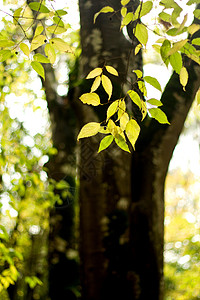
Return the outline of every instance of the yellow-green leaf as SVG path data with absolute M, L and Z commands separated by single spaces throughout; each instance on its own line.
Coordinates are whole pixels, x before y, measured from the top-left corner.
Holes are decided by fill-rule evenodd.
M 133 19 L 133 14 L 134 13 L 130 12 L 129 13 L 128 12 L 122 20 L 121 25 L 121 29 L 125 26 L 127 26 Z
M 49 39 L 51 40 L 49 41 L 52 46 L 58 50 L 62 52 L 67 52 L 71 53 L 73 52 L 70 46 L 63 40 L 59 38 L 51 38 L 53 39 Z
M 130 97 L 133 102 L 141 109 L 141 100 L 138 94 L 134 91 L 133 90 L 129 90 L 127 93 Z
M 188 78 L 188 73 L 186 68 L 184 67 L 182 67 L 180 71 L 179 78 L 180 76 L 180 82 L 183 87 L 184 91 L 185 89 L 186 84 L 187 86 Z
M 38 53 L 34 55 L 33 58 L 35 61 L 42 63 L 50 63 L 49 59 L 43 55 L 39 53 Z
M 100 103 L 100 99 L 98 95 L 99 94 L 93 93 L 86 93 L 80 96 L 82 97 L 78 98 L 85 104 L 96 106 L 98 106 Z
M 42 2 L 33 2 L 29 3 L 29 6 L 32 10 L 44 13 L 49 13 L 49 9 L 44 5 L 40 3 Z
M 0 62 L 6 61 L 12 54 L 11 50 L 0 50 Z
M 119 75 L 117 71 L 114 67 L 110 66 L 105 66 L 106 70 L 111 74 L 116 76 L 120 76 Z
M 101 140 L 99 148 L 98 153 L 104 150 L 109 147 L 112 142 L 114 138 L 112 135 L 109 135 L 105 137 Z
M 108 119 L 116 113 L 118 109 L 119 101 L 120 100 L 117 100 L 115 101 L 111 104 L 110 105 L 107 110 L 107 117 L 106 121 L 108 121 Z
M 125 112 L 126 110 L 126 104 L 124 100 L 125 99 L 121 99 L 120 101 L 119 99 L 119 103 L 118 107 L 119 105 L 118 116 L 118 121 Z
M 187 43 L 188 39 L 187 39 L 174 43 L 173 47 L 171 48 L 167 54 L 167 56 L 169 56 L 180 50 L 183 46 Z
M 145 97 L 147 96 L 147 92 L 146 87 L 144 81 L 140 80 L 139 82 L 138 80 L 138 87 L 142 93 Z
M 141 43 L 140 45 L 139 43 L 135 48 L 135 55 L 137 55 L 142 47 Z
M 66 29 L 63 27 L 61 27 L 57 25 L 52 25 L 48 27 L 45 29 L 49 32 L 53 34 L 60 34 L 66 32 Z
M 102 75 L 102 84 L 104 89 L 108 95 L 109 96 L 108 100 L 111 98 L 112 94 L 112 85 L 111 81 L 106 75 Z
M 157 106 L 162 106 L 163 105 L 161 101 L 154 98 L 152 98 L 147 101 L 147 102 L 152 105 Z
M 131 119 L 128 123 L 126 127 L 126 130 L 125 130 L 127 137 L 129 140 L 133 147 L 134 150 L 135 148 L 135 144 L 138 138 L 140 131 L 140 127 L 137 122 L 133 119 Z
M 105 13 L 114 12 L 114 9 L 113 8 L 109 6 L 106 6 L 104 7 L 98 12 L 94 15 L 94 24 L 96 20 L 96 18 L 100 15 L 98 14 Z
M 91 88 L 91 93 L 98 89 L 99 85 L 100 87 L 101 80 L 101 76 L 97 76 L 94 81 Z
M 21 51 L 27 56 L 29 57 L 30 51 L 28 45 L 24 43 L 21 43 L 20 46 Z
M 115 141 L 118 146 L 123 150 L 130 153 L 130 151 L 126 142 L 123 137 L 119 134 L 118 133 L 115 137 Z
M 16 44 L 12 41 L 7 39 L 3 40 L 5 39 L 0 39 L 0 47 L 10 47 L 14 45 Z
M 148 39 L 148 32 L 146 27 L 145 26 L 145 25 L 138 23 L 140 24 L 137 24 L 134 30 L 135 37 L 137 38 L 140 43 L 146 46 Z
M 30 51 L 32 51 L 38 48 L 44 44 L 47 42 L 45 41 L 47 41 L 45 36 L 43 35 L 39 35 L 35 37 L 34 37 L 31 43 Z
M 102 73 L 102 68 L 97 68 L 93 69 L 87 76 L 86 79 L 91 79 L 96 77 L 97 76 L 101 75 Z
M 121 5 L 123 6 L 127 5 L 130 1 L 131 0 L 121 0 Z
M 99 131 L 100 127 L 100 123 L 95 122 L 91 122 L 89 123 L 84 126 L 83 126 L 78 135 L 77 139 L 79 142 L 79 139 L 87 137 L 90 137 L 96 135 Z
M 198 90 L 196 94 L 196 98 L 198 106 L 200 103 L 200 90 Z
M 142 78 L 143 74 L 144 73 L 140 70 L 135 70 L 133 71 L 137 76 L 137 78 Z
M 54 48 L 49 44 L 48 43 L 45 47 L 45 53 L 49 60 L 51 64 L 54 64 L 56 59 L 56 54 Z
M 32 68 L 44 79 L 45 79 L 45 75 L 43 66 L 38 62 L 36 61 L 32 61 L 31 64 Z
M 107 128 L 106 126 L 101 126 L 99 130 L 99 133 L 105 134 L 109 134 L 110 132 Z
M 159 123 L 164 124 L 170 124 L 165 113 L 160 109 L 158 108 L 151 108 L 150 110 L 149 108 L 149 112 L 152 118 L 155 118 Z
M 22 8 L 18 8 L 17 11 L 16 9 L 13 15 L 13 22 L 15 25 L 18 24 L 19 17 L 21 16 L 21 13 L 23 9 Z
M 162 92 L 162 88 L 161 88 L 160 84 L 156 78 L 151 76 L 145 76 L 143 79 L 152 86 Z
M 127 8 L 123 6 L 121 9 L 121 16 L 124 17 L 126 16 L 127 12 Z
M 115 137 L 118 132 L 116 124 L 114 123 L 112 119 L 109 119 L 107 126 L 108 131 Z
M 126 128 L 126 126 L 129 121 L 129 116 L 126 112 L 121 116 L 120 121 L 120 126 L 123 132 Z
M 170 63 L 175 72 L 179 74 L 181 69 L 183 65 L 182 61 L 182 57 L 180 53 L 178 52 L 175 53 L 170 56 Z
M 36 28 L 34 36 L 35 36 L 35 37 L 39 35 L 43 32 L 44 28 L 42 25 L 38 24 Z

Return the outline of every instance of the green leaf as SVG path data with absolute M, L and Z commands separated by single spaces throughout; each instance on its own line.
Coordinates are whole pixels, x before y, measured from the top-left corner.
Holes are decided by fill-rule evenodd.
M 100 123 L 95 122 L 92 122 L 88 123 L 84 126 L 83 126 L 78 135 L 77 139 L 79 142 L 79 139 L 87 137 L 90 137 L 96 135 L 98 133 L 101 126 L 100 127 Z
M 32 61 L 31 64 L 32 67 L 38 74 L 39 75 L 44 79 L 45 79 L 45 75 L 43 66 L 38 62 L 36 61 Z
M 188 39 L 187 39 L 174 43 L 173 47 L 171 48 L 167 54 L 167 56 L 169 56 L 177 52 L 178 51 L 187 43 Z
M 186 4 L 186 5 L 199 4 L 200 2 L 200 0 L 189 0 Z
M 119 75 L 117 71 L 114 67 L 110 66 L 105 66 L 106 70 L 111 74 L 116 76 L 120 76 Z
M 109 96 L 108 100 L 111 98 L 112 94 L 112 85 L 111 81 L 106 75 L 102 75 L 102 84 L 104 89 L 108 95 Z
M 78 98 L 85 104 L 96 106 L 98 106 L 100 103 L 100 99 L 98 95 L 99 94 L 93 93 L 86 93 L 80 96 L 82 97 Z
M 130 89 L 127 93 L 130 97 L 133 102 L 141 109 L 141 101 L 140 97 L 135 91 L 131 90 Z
M 51 64 L 54 64 L 56 59 L 56 56 L 54 48 L 49 44 L 48 43 L 45 47 L 45 53 L 49 60 Z
M 121 0 L 121 5 L 123 6 L 127 5 L 130 1 L 131 0 Z
M 62 52 L 70 52 L 71 54 L 72 50 L 71 47 L 63 40 L 59 38 L 51 38 L 53 39 L 49 39 L 51 40 L 49 41 L 52 46 L 58 50 Z
M 148 32 L 146 27 L 144 26 L 146 25 L 141 24 L 137 24 L 134 30 L 133 31 L 133 32 L 135 36 L 141 44 L 145 45 L 146 46 L 148 39 Z
M 133 14 L 134 13 L 130 12 L 129 13 L 128 12 L 122 20 L 120 29 L 124 28 L 123 27 L 128 25 L 133 19 Z
M 42 63 L 50 63 L 49 59 L 43 55 L 39 53 L 38 53 L 34 55 L 33 58 L 35 61 Z
M 98 14 L 105 13 L 114 12 L 114 9 L 113 8 L 109 6 L 106 6 L 104 7 L 98 12 L 94 15 L 94 24 L 96 20 L 96 18 L 100 15 Z
M 135 70 L 133 71 L 137 76 L 137 78 L 142 78 L 143 74 L 144 73 L 140 70 Z
M 192 40 L 192 44 L 200 46 L 200 38 L 196 38 Z
M 138 83 L 138 87 L 142 93 L 145 97 L 147 96 L 147 92 L 145 84 L 143 80 L 139 80 Z
M 43 35 L 39 35 L 35 37 L 34 37 L 31 43 L 30 51 L 32 51 L 38 48 L 44 44 L 47 42 L 45 41 L 47 41 L 45 36 Z
M 160 49 L 160 52 L 162 59 L 166 66 L 168 66 L 169 62 L 169 60 L 168 53 L 171 48 L 171 44 L 169 40 L 165 39 Z
M 0 39 L 0 47 L 10 47 L 15 45 L 16 44 L 12 41 L 7 39 L 6 40 Z
M 29 57 L 30 51 L 28 45 L 24 43 L 21 43 L 20 46 L 21 51 L 27 56 Z
M 127 12 L 127 8 L 123 6 L 121 9 L 121 16 L 124 18 L 126 16 Z
M 97 76 L 94 81 L 91 88 L 91 93 L 98 89 L 99 85 L 100 87 L 101 80 L 101 76 Z
M 186 84 L 187 86 L 188 78 L 188 73 L 186 68 L 184 67 L 182 67 L 180 71 L 180 76 L 179 74 L 180 80 L 180 82 L 183 87 L 184 91 L 185 89 Z
M 120 127 L 122 130 L 123 132 L 126 128 L 126 126 L 129 121 L 129 116 L 126 112 L 124 113 L 123 114 L 120 119 Z
M 170 124 L 165 113 L 160 109 L 158 108 L 153 108 L 149 109 L 149 111 L 150 115 L 151 113 L 151 117 L 156 119 L 159 123 L 164 124 Z
M 10 59 L 10 57 L 12 54 L 11 50 L 0 50 L 0 62 L 6 61 L 9 57 Z
M 54 34 L 61 34 L 67 31 L 66 30 L 64 27 L 61 27 L 57 25 L 52 25 L 48 27 L 47 26 L 46 30 L 51 33 Z
M 194 12 L 194 16 L 199 19 L 200 17 L 200 9 L 196 9 Z
M 196 94 L 196 98 L 198 106 L 200 103 L 200 90 L 198 90 Z
M 171 22 L 171 15 L 167 13 L 162 11 L 159 15 L 160 18 L 166 22 L 172 23 Z
M 38 2 L 33 2 L 29 3 L 29 6 L 32 10 L 37 11 L 43 13 L 49 13 L 50 11 L 46 6 Z
M 108 121 L 108 119 L 116 113 L 118 109 L 119 101 L 120 100 L 117 100 L 115 101 L 111 104 L 110 105 L 107 110 L 107 117 L 106 121 Z
M 101 75 L 103 70 L 101 69 L 103 68 L 97 68 L 93 69 L 87 76 L 86 79 L 91 79 L 96 77 L 97 76 Z
M 58 25 L 60 27 L 64 27 L 64 22 L 60 19 L 62 18 L 60 18 L 56 16 L 57 17 L 53 17 L 53 19 L 54 23 Z
M 112 142 L 114 138 L 112 135 L 109 135 L 105 137 L 101 140 L 99 148 L 98 153 L 104 150 L 109 147 Z
M 67 11 L 60 9 L 58 10 L 56 10 L 55 13 L 56 14 L 59 16 L 63 16 L 67 14 Z
M 39 35 L 43 32 L 44 28 L 43 26 L 39 24 L 40 25 L 37 25 L 34 36 L 35 36 L 35 37 Z
M 126 127 L 126 130 L 125 130 L 127 137 L 129 140 L 133 147 L 134 150 L 135 148 L 135 144 L 138 138 L 140 131 L 140 127 L 137 122 L 133 119 L 131 119 L 128 123 Z
M 182 57 L 180 53 L 178 52 L 175 53 L 170 56 L 170 63 L 175 72 L 179 74 L 183 64 L 182 61 Z
M 125 99 L 121 99 L 120 101 L 119 99 L 119 103 L 118 107 L 119 105 L 118 116 L 118 121 L 125 112 L 126 110 L 126 104 L 124 100 Z
M 118 146 L 123 150 L 130 153 L 130 151 L 126 142 L 120 134 L 117 134 L 115 137 L 115 141 Z
M 137 55 L 142 47 L 141 43 L 140 45 L 139 43 L 135 48 L 135 55 Z
M 16 26 L 18 23 L 19 18 L 21 15 L 21 13 L 23 9 L 22 8 L 18 8 L 17 11 L 16 9 L 13 15 L 13 22 Z
M 146 15 L 152 10 L 153 5 L 152 1 L 148 1 L 141 3 L 137 8 L 135 13 L 134 16 L 133 21 Z M 141 6 L 142 4 L 142 8 Z
M 155 77 L 147 76 L 146 75 L 143 79 L 152 86 L 158 90 L 162 92 L 162 89 L 159 82 L 158 81 Z
M 152 105 L 158 106 L 162 106 L 163 105 L 161 101 L 154 98 L 152 98 L 147 101 L 147 102 Z

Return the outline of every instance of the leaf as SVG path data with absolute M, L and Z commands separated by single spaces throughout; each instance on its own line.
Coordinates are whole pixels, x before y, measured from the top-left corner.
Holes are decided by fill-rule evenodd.
M 137 76 L 137 78 L 142 78 L 143 74 L 144 73 L 140 70 L 135 70 L 133 71 Z
M 32 10 L 44 13 L 49 13 L 50 11 L 46 6 L 38 2 L 32 2 L 28 4 L 30 5 L 29 6 Z
M 112 85 L 111 81 L 106 75 L 102 75 L 102 84 L 104 89 L 108 95 L 109 96 L 108 100 L 111 98 L 112 94 Z
M 39 75 L 44 79 L 45 79 L 45 75 L 43 66 L 38 62 L 36 61 L 32 61 L 31 64 L 32 67 L 38 74 Z
M 180 53 L 178 52 L 175 53 L 170 56 L 170 63 L 175 72 L 179 74 L 182 67 L 182 57 Z
M 139 43 L 135 48 L 135 55 L 137 55 L 142 47 L 141 43 L 140 45 Z
M 147 101 L 147 102 L 152 105 L 158 106 L 162 106 L 163 105 L 161 101 L 154 98 L 152 98 Z
M 171 48 L 171 44 L 169 40 L 165 39 L 160 49 L 160 52 L 162 59 L 166 66 L 168 66 L 169 62 L 169 60 L 168 53 Z
M 121 116 L 120 121 L 120 126 L 123 132 L 126 128 L 126 126 L 129 121 L 129 115 L 126 113 L 125 113 Z
M 180 50 L 183 46 L 187 43 L 188 39 L 187 39 L 174 43 L 173 47 L 171 48 L 167 54 L 167 56 L 169 56 Z
M 195 11 L 194 9 L 194 15 L 198 20 L 200 17 L 200 9 L 196 9 Z
M 85 104 L 96 106 L 98 106 L 100 103 L 100 99 L 98 95 L 99 94 L 93 93 L 86 93 L 80 96 L 82 97 L 78 98 Z
M 45 41 L 47 41 L 45 36 L 44 35 L 41 35 L 34 37 L 31 43 L 30 51 L 32 51 L 38 48 L 44 44 L 47 42 Z
M 97 68 L 93 69 L 87 76 L 86 79 L 91 79 L 102 74 L 102 70 L 103 72 L 102 68 Z
M 77 139 L 79 142 L 79 139 L 87 137 L 90 137 L 96 135 L 99 131 L 100 127 L 100 123 L 95 122 L 91 122 L 89 123 L 88 123 L 84 126 L 83 126 L 78 135 Z
M 148 32 L 146 27 L 142 24 L 137 24 L 134 30 L 133 31 L 133 32 L 135 36 L 141 44 L 145 45 L 146 46 L 148 39 Z
M 126 142 L 120 134 L 117 134 L 115 137 L 115 141 L 118 146 L 123 150 L 130 153 L 130 151 Z
M 106 126 L 101 126 L 99 130 L 99 133 L 105 134 L 109 134 L 110 132 L 107 128 Z
M 49 59 L 43 55 L 39 53 L 38 53 L 34 55 L 33 58 L 34 60 L 39 62 L 42 63 L 50 63 Z
M 186 4 L 186 5 L 199 4 L 200 2 L 200 0 L 189 0 Z
M 153 5 L 152 1 L 145 1 L 147 2 L 142 2 L 137 8 L 134 16 L 133 21 L 144 16 L 149 13 L 152 9 Z
M 56 10 L 55 13 L 56 14 L 59 16 L 63 16 L 67 14 L 67 11 L 66 11 L 62 9 L 58 9 L 60 10 Z
M 56 59 L 56 56 L 54 48 L 49 44 L 48 43 L 45 47 L 45 53 L 49 60 L 51 64 L 54 64 Z
M 135 144 L 138 138 L 140 131 L 140 127 L 137 122 L 133 119 L 131 119 L 127 124 L 125 132 L 126 132 L 127 138 L 128 138 L 130 142 L 133 147 L 134 150 L 135 148 Z
M 200 46 L 200 38 L 196 38 L 192 40 L 192 44 Z
M 105 66 L 106 70 L 111 74 L 116 76 L 120 76 L 119 75 L 117 71 L 114 67 L 110 66 Z
M 138 80 L 138 87 L 142 93 L 145 97 L 147 96 L 147 92 L 146 87 L 144 81 L 140 80 L 139 82 Z
M 44 28 L 42 25 L 37 25 L 34 36 L 35 36 L 35 37 L 39 35 L 43 32 Z
M 125 112 L 126 110 L 126 105 L 124 99 L 120 100 L 119 101 L 118 108 L 119 106 L 118 115 L 118 121 Z
M 198 90 L 196 94 L 196 98 L 198 106 L 200 103 L 200 90 Z
M 148 110 L 150 111 L 149 112 L 152 118 L 155 118 L 159 123 L 164 124 L 170 124 L 165 113 L 160 109 L 158 108 L 152 108 Z
M 122 20 L 120 29 L 124 28 L 123 27 L 128 25 L 133 19 L 133 14 L 134 13 L 130 12 L 129 13 L 128 12 Z
M 121 16 L 124 18 L 126 16 L 127 12 L 127 8 L 123 6 L 121 9 Z
M 182 67 L 180 71 L 180 76 L 179 74 L 180 80 L 180 82 L 183 87 L 184 92 L 185 90 L 185 86 L 187 85 L 188 79 L 188 73 L 186 68 L 184 67 Z
M 114 123 L 112 119 L 109 119 L 107 126 L 107 128 L 109 132 L 110 133 L 115 137 L 118 132 L 116 124 Z
M 121 0 L 121 5 L 123 6 L 127 5 L 130 1 L 131 0 Z
M 108 121 L 108 119 L 116 113 L 118 109 L 119 101 L 120 100 L 117 100 L 115 101 L 111 104 L 110 105 L 107 110 L 107 117 L 106 121 Z
M 151 76 L 145 76 L 143 79 L 152 86 L 158 90 L 162 92 L 162 88 L 161 88 L 160 84 L 156 78 Z
M 133 102 L 141 109 L 141 101 L 140 97 L 135 91 L 131 90 L 130 89 L 127 93 L 130 97 Z
M 67 52 L 72 53 L 72 50 L 70 46 L 63 40 L 59 38 L 51 38 L 53 39 L 49 39 L 51 40 L 49 41 L 52 46 L 58 50 L 62 52 Z
M 193 24 L 189 26 L 188 29 L 188 33 L 192 35 L 200 29 L 200 25 L 198 24 Z
M 6 61 L 9 57 L 10 59 L 10 57 L 12 54 L 11 50 L 0 50 L 0 62 Z
M 29 57 L 30 51 L 28 45 L 24 43 L 21 43 L 19 47 L 20 47 L 21 51 L 27 56 Z
M 60 17 L 56 16 L 57 17 L 53 17 L 53 19 L 54 23 L 58 25 L 60 27 L 64 27 L 64 23 L 61 19 Z
M 12 41 L 7 39 L 6 40 L 0 39 L 0 47 L 10 47 L 15 45 L 16 44 Z
M 106 6 L 104 7 L 98 12 L 94 15 L 94 24 L 96 20 L 96 18 L 100 15 L 98 14 L 105 13 L 114 12 L 114 9 L 113 8 L 109 6 Z
M 112 142 L 114 138 L 112 135 L 109 135 L 105 137 L 101 140 L 99 148 L 98 153 L 104 150 L 109 147 Z
M 94 81 L 91 88 L 91 93 L 95 91 L 96 89 L 97 91 L 97 89 L 100 85 L 101 81 L 101 77 L 99 76 L 97 76 Z
M 52 25 L 48 27 L 45 29 L 49 32 L 53 34 L 60 34 L 66 32 L 66 29 L 63 27 L 61 27 L 57 25 Z
M 22 8 L 18 8 L 17 11 L 16 9 L 13 15 L 13 22 L 16 26 L 18 23 L 19 18 L 21 15 L 21 13 L 23 9 Z
M 141 121 L 143 121 L 147 114 L 147 108 L 146 101 L 141 101 L 141 107 L 142 105 L 141 109 L 142 117 Z

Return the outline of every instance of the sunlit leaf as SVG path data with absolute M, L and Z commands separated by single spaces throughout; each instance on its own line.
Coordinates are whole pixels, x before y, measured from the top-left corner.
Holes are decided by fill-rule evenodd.
M 111 74 L 116 76 L 120 76 L 119 75 L 117 71 L 114 67 L 110 66 L 105 66 L 106 70 Z
M 43 66 L 38 62 L 36 61 L 32 61 L 31 64 L 32 67 L 38 74 L 39 75 L 44 79 L 45 79 L 45 74 Z
M 98 89 L 99 85 L 100 87 L 101 80 L 101 76 L 97 76 L 94 81 L 91 88 L 91 92 L 93 92 Z
M 66 11 L 62 9 L 58 9 L 60 10 L 56 10 L 55 13 L 56 14 L 59 16 L 63 16 L 67 14 L 67 11 Z
M 126 110 L 126 104 L 124 100 L 125 99 L 123 99 L 119 100 L 118 108 L 119 106 L 118 115 L 118 121 L 125 112 Z
M 82 139 L 80 138 L 90 137 L 96 135 L 99 131 L 100 127 L 100 123 L 95 122 L 92 122 L 88 123 L 84 126 L 83 126 L 78 135 L 77 140 Z
M 162 106 L 163 105 L 161 101 L 154 98 L 152 98 L 147 101 L 147 102 L 152 105 L 158 106 Z
M 151 117 L 156 119 L 159 123 L 166 124 L 170 124 L 165 113 L 160 109 L 158 108 L 153 108 L 149 109 L 149 111 L 150 115 L 151 113 Z
M 135 48 L 135 55 L 137 55 L 141 49 L 142 47 L 141 43 L 140 45 L 139 43 Z
M 114 12 L 114 9 L 113 8 L 109 6 L 106 6 L 104 7 L 98 12 L 94 15 L 94 24 L 96 20 L 96 18 L 100 15 L 98 14 L 105 13 Z
M 10 57 L 12 54 L 11 50 L 0 50 L 0 62 L 6 61 L 9 57 L 10 59 Z
M 96 106 L 98 106 L 100 103 L 100 99 L 98 94 L 94 93 L 86 93 L 80 96 L 82 97 L 78 98 L 85 104 Z
M 200 46 L 200 38 L 196 38 L 192 40 L 192 44 Z
M 28 45 L 24 43 L 21 43 L 20 46 L 21 51 L 27 56 L 29 57 L 30 51 Z
M 127 12 L 127 8 L 123 6 L 121 9 L 121 16 L 124 18 L 126 16 Z
M 49 13 L 49 9 L 44 5 L 40 2 L 32 2 L 28 4 L 30 5 L 29 6 L 32 10 L 44 13 Z
M 200 105 L 200 90 L 198 90 L 196 94 L 196 99 L 198 104 Z
M 60 19 L 62 18 L 55 16 L 57 17 L 53 17 L 53 19 L 54 23 L 58 25 L 60 27 L 64 27 L 64 22 Z
M 134 13 L 130 12 L 129 13 L 128 12 L 122 20 L 121 25 L 121 29 L 125 26 L 127 26 L 133 19 L 133 14 Z
M 126 129 L 126 126 L 129 121 L 129 116 L 126 112 L 124 113 L 123 114 L 120 119 L 120 126 L 123 131 Z
M 146 101 L 141 101 L 141 109 L 142 117 L 141 121 L 143 121 L 147 114 L 147 108 Z
M 21 7 L 17 9 L 16 9 L 13 15 L 13 22 L 15 25 L 18 24 L 19 17 L 21 16 L 21 13 L 23 9 Z
M 130 89 L 127 93 L 130 97 L 133 102 L 140 108 L 141 108 L 141 101 L 140 97 L 135 91 L 131 90 Z
M 138 83 L 138 87 L 142 93 L 146 98 L 147 95 L 147 90 L 145 84 L 143 80 L 139 80 Z
M 93 69 L 87 76 L 86 79 L 91 79 L 102 74 L 102 68 L 97 68 Z
M 135 144 L 138 138 L 140 131 L 140 127 L 137 122 L 133 119 L 131 119 L 127 124 L 126 129 L 125 131 L 128 138 L 133 148 L 134 150 L 135 148 Z
M 156 78 L 151 76 L 145 76 L 143 79 L 149 84 L 155 88 L 162 92 L 162 88 L 161 88 L 160 84 Z
M 173 47 L 171 48 L 167 54 L 169 56 L 173 54 L 179 50 L 187 43 L 188 39 L 187 39 L 174 43 Z
M 123 137 L 119 134 L 118 133 L 115 137 L 115 143 L 123 150 L 130 153 L 130 152 L 129 148 L 126 142 Z
M 173 68 L 175 71 L 175 72 L 179 74 L 183 64 L 182 61 L 182 57 L 180 53 L 178 52 L 175 53 L 170 56 L 170 63 Z
M 34 36 L 38 36 L 39 35 L 43 32 L 44 28 L 42 25 L 38 24 L 36 28 Z
M 109 147 L 112 142 L 114 138 L 112 135 L 109 135 L 105 137 L 101 140 L 99 148 L 98 153 L 104 150 Z
M 34 37 L 31 43 L 30 51 L 32 51 L 38 48 L 44 44 L 47 42 L 45 41 L 47 41 L 45 36 L 44 35 L 41 35 Z
M 121 0 L 121 5 L 125 6 L 126 5 L 131 1 L 129 0 Z
M 168 54 L 171 48 L 171 44 L 169 40 L 165 39 L 160 49 L 160 53 L 163 61 L 166 65 L 167 67 L 169 63 L 169 59 Z
M 137 76 L 137 78 L 142 78 L 143 74 L 144 73 L 140 70 L 135 70 L 133 71 Z
M 62 52 L 67 52 L 72 53 L 72 50 L 70 46 L 63 40 L 59 38 L 51 38 L 53 39 L 49 39 L 51 40 L 49 41 L 52 46 L 58 50 Z
M 142 24 L 138 23 L 135 28 L 133 32 L 135 36 L 141 44 L 145 45 L 146 46 L 148 39 L 148 32 L 146 26 Z
M 38 53 L 34 55 L 33 58 L 34 60 L 39 62 L 42 63 L 50 63 L 49 59 L 43 55 L 39 53 Z
M 117 100 L 115 101 L 111 104 L 110 105 L 107 110 L 107 117 L 106 121 L 108 121 L 108 119 L 116 113 L 118 109 L 119 101 L 120 100 Z
M 153 5 L 152 1 L 145 1 L 147 2 L 142 2 L 141 5 L 138 6 L 135 13 L 133 20 L 137 20 L 137 19 L 142 17 L 148 14 L 152 9 Z
M 108 95 L 109 96 L 108 100 L 111 98 L 112 94 L 112 85 L 111 81 L 106 75 L 102 75 L 102 84 L 104 89 Z
M 45 53 L 49 60 L 51 64 L 54 64 L 56 59 L 56 54 L 54 48 L 49 44 L 48 43 L 45 47 Z
M 0 40 L 0 47 L 10 47 L 14 45 L 16 44 L 12 41 L 7 39 L 6 40 L 2 39 L 0 39 Z
M 63 27 L 61 27 L 57 25 L 52 25 L 48 27 L 46 27 L 46 29 L 47 31 L 53 34 L 60 34 L 66 32 L 66 29 Z
M 185 89 L 186 84 L 187 86 L 188 78 L 188 73 L 186 68 L 184 67 L 182 67 L 180 71 L 180 76 L 179 74 L 180 80 L 180 82 L 183 87 L 184 91 Z

